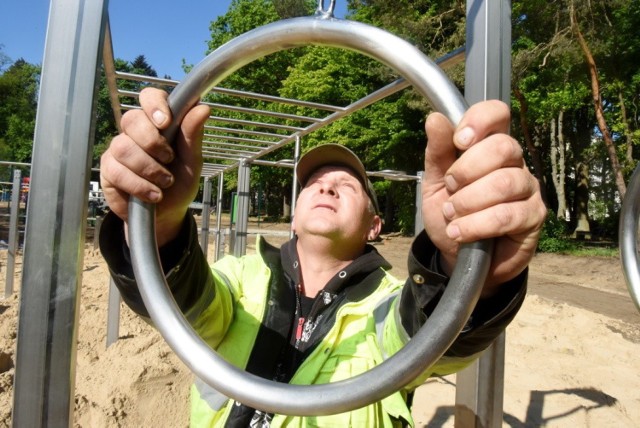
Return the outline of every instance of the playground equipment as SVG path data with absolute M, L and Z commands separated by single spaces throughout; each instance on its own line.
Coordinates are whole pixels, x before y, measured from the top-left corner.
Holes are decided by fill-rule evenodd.
M 34 148 L 32 196 L 56 209 L 36 211 L 31 205 L 28 210 L 29 226 L 26 238 L 14 397 L 13 426 L 44 426 L 55 420 L 55 425 L 68 426 L 72 417 L 78 296 L 82 269 L 82 248 L 88 181 L 88 168 L 92 145 L 91 137 L 93 96 L 103 41 L 105 55 L 109 54 L 110 45 L 106 1 L 54 0 L 51 8 L 45 53 Z M 468 42 L 466 47 L 467 75 L 466 97 L 470 103 L 487 98 L 509 99 L 510 6 L 507 1 L 470 1 L 467 7 Z M 482 362 L 468 373 L 474 384 L 461 406 L 473 413 L 475 421 L 470 425 L 497 426 L 501 425 L 501 367 L 483 371 L 486 363 Z M 293 140 L 287 139 L 251 155 L 235 158 L 237 163 L 224 168 L 237 168 L 243 183 L 248 183 L 247 176 L 249 162 Z M 482 357 L 485 362 L 499 361 L 504 350 L 499 346 Z M 205 169 L 210 176 L 223 171 L 206 165 Z M 476 393 L 487 389 L 483 384 L 493 388 L 494 394 Z M 308 133 L 317 128 L 312 125 L 296 134 Z M 321 1 L 319 8 L 330 15 L 335 1 L 326 12 Z M 108 78 L 112 73 L 105 60 L 105 68 Z M 362 104 L 366 105 L 371 99 L 363 99 Z M 347 114 L 341 109 L 335 115 Z M 407 83 L 394 83 L 399 88 Z M 113 109 L 118 118 L 120 109 Z M 492 397 L 491 402 L 482 399 L 486 397 Z M 459 378 L 458 385 L 466 383 Z
M 198 377 L 226 395 L 248 405 L 273 413 L 297 415 L 318 415 L 339 413 L 361 407 L 384 398 L 410 382 L 440 358 L 464 326 L 479 296 L 490 261 L 491 241 L 465 245 L 460 251 L 457 265 L 447 289 L 438 306 L 425 325 L 403 349 L 369 372 L 346 381 L 320 385 L 302 386 L 269 381 L 242 371 L 218 356 L 192 329 L 173 300 L 158 258 L 155 242 L 153 206 L 134 198 L 130 206 L 129 219 L 130 243 L 134 269 L 143 299 L 156 327 L 175 352 Z M 330 9 L 314 17 L 291 19 L 274 23 L 251 31 L 218 48 L 190 72 L 183 82 L 170 93 L 169 102 L 174 120 L 164 135 L 171 141 L 184 115 L 198 100 L 226 77 L 251 61 L 281 50 L 307 45 L 319 45 L 346 48 L 368 55 L 393 68 L 454 123 L 459 122 L 466 108 L 466 102 L 439 67 L 410 44 L 380 29 L 356 22 L 334 19 Z

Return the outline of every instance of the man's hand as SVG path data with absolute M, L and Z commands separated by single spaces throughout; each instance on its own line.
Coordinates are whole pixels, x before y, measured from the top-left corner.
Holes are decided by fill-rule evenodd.
M 441 113 L 433 113 L 427 118 L 426 129 L 428 140 L 425 156 L 425 174 L 422 186 L 424 224 L 429 237 L 441 251 L 443 268 L 450 273 L 455 263 L 459 245 L 487 238 L 495 238 L 495 247 L 483 297 L 492 294 L 495 285 L 503 283 L 515 277 L 525 269 L 535 252 L 540 230 L 546 215 L 546 209 L 541 197 L 538 183 L 526 167 L 520 145 L 507 134 L 510 120 L 509 108 L 500 101 L 485 101 L 472 106 L 455 129 Z
M 124 114 L 121 122 L 122 132 L 112 140 L 108 150 L 101 156 L 101 184 L 109 207 L 119 217 L 127 222 L 129 197 L 133 195 L 146 202 L 156 203 L 156 229 L 159 246 L 175 238 L 179 230 L 190 203 L 196 196 L 202 165 L 201 143 L 203 126 L 209 115 L 209 107 L 201 105 L 195 107 L 185 116 L 174 142 L 167 141 L 160 132 L 170 124 L 171 115 L 167 102 L 167 94 L 157 89 L 147 88 L 140 93 L 141 110 L 131 110 Z

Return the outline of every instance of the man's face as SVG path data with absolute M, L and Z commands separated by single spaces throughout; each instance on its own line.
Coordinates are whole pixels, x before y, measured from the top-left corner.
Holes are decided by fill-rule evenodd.
M 338 166 L 326 166 L 318 169 L 310 176 L 300 193 L 297 202 L 294 216 L 293 227 L 296 233 L 300 237 L 306 234 L 323 236 L 340 241 L 362 245 L 369 239 L 375 238 L 379 232 L 379 224 L 380 220 L 370 208 L 370 200 L 361 183 L 350 169 Z

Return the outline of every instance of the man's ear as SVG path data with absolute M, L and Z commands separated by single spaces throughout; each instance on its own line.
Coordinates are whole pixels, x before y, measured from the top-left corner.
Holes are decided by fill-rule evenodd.
M 377 238 L 381 231 L 382 226 L 382 222 L 381 218 L 377 215 L 375 215 L 372 220 L 371 228 L 370 228 L 368 236 L 368 240 L 371 241 L 375 240 Z

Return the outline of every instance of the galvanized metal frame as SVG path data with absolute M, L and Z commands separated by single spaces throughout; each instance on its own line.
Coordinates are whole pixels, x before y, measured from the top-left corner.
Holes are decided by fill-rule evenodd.
M 213 112 L 209 119 L 218 123 L 245 127 L 239 128 L 206 125 L 203 141 L 203 155 L 205 159 L 202 173 L 205 177 L 236 170 L 242 161 L 251 163 L 262 158 L 266 155 L 295 142 L 297 138 L 301 138 L 338 120 L 402 90 L 406 89 L 409 85 L 404 79 L 399 79 L 346 106 L 338 106 L 311 102 L 218 87 L 212 89 L 210 94 L 221 94 L 239 99 L 249 99 L 271 103 L 275 105 L 290 105 L 315 109 L 319 112 L 326 111 L 330 113 L 318 117 L 313 117 L 283 113 L 262 109 L 210 102 L 202 102 L 211 107 Z M 136 81 L 160 86 L 170 90 L 177 85 L 179 81 L 115 71 L 114 58 L 104 54 L 105 70 L 112 101 L 112 107 L 117 111 L 116 118 L 119 128 L 119 119 L 123 111 L 140 108 L 140 106 L 122 103 L 121 98 L 138 98 L 139 92 L 121 90 L 117 84 L 122 81 Z M 464 48 L 460 48 L 436 60 L 441 67 L 445 69 L 464 61 Z M 245 120 L 221 116 L 219 111 L 231 111 L 245 113 L 253 118 Z M 280 123 L 268 123 L 260 120 L 260 116 L 268 116 L 283 121 L 297 121 L 298 126 Z M 274 129 L 272 133 L 255 131 L 249 128 Z M 112 48 L 106 44 L 111 40 L 105 37 L 105 52 L 112 52 Z
M 510 104 L 511 64 L 511 0 L 469 0 L 467 4 L 466 50 L 465 71 L 465 96 L 470 104 L 489 99 L 498 99 Z M 505 332 L 476 360 L 467 368 L 456 375 L 457 380 L 455 414 L 456 426 L 497 428 L 502 426 L 503 415 L 505 338 Z
M 53 0 L 50 9 L 37 113 L 25 243 L 14 387 L 13 427 L 70 426 L 74 402 L 75 359 L 79 296 L 82 273 L 86 212 L 94 133 L 94 101 L 98 78 L 104 25 L 107 15 L 107 0 Z
M 19 334 L 13 418 L 14 426 L 70 425 L 73 393 L 77 312 L 82 257 L 81 248 L 77 248 L 83 237 L 82 211 L 86 203 L 91 142 L 93 96 L 102 43 L 100 39 L 104 36 L 103 63 L 109 84 L 114 114 L 118 125 L 122 110 L 136 107 L 119 104 L 119 97 L 132 94 L 118 93 L 116 79 L 133 78 L 116 72 L 113 66 L 113 53 L 106 11 L 107 1 L 52 0 L 37 123 L 32 194 L 59 208 L 52 214 L 38 213 L 30 207 L 28 213 L 30 229 L 27 233 Z M 298 117 L 301 122 L 307 121 L 310 125 L 298 127 L 274 126 L 276 130 L 286 130 L 292 132 L 272 144 L 267 144 L 259 150 L 231 151 L 206 139 L 216 150 L 203 169 L 203 177 L 217 175 L 219 181 L 218 204 L 220 208 L 223 174 L 241 165 L 246 165 L 289 143 L 406 87 L 406 82 L 399 80 L 344 108 L 328 109 L 333 112 L 320 120 Z M 462 58 L 463 54 L 458 52 L 440 62 L 443 67 Z M 227 118 L 230 124 L 264 127 L 260 122 L 241 123 Z M 470 11 L 486 2 L 469 0 Z M 48 137 L 49 149 L 43 148 L 43 134 Z M 221 127 L 213 127 L 214 132 L 231 132 Z M 35 239 L 39 250 L 50 248 L 53 253 L 36 250 Z M 50 163 L 51 158 L 61 159 L 60 164 Z M 263 144 L 251 139 L 238 142 Z M 51 183 L 57 183 L 56 191 L 51 191 Z M 56 57 L 56 69 L 49 63 Z M 39 288 L 40 296 L 34 295 L 34 288 Z M 42 296 L 42 283 L 48 291 Z M 74 130 L 70 131 L 70 121 L 74 121 Z M 69 111 L 68 117 L 59 117 Z M 49 144 L 53 135 L 55 144 Z
M 20 169 L 14 169 L 13 175 L 11 201 L 10 204 L 10 219 L 8 243 L 8 254 L 7 258 L 5 291 L 4 298 L 7 298 L 12 295 L 14 287 L 15 265 L 16 258 L 19 245 L 19 232 L 18 228 L 21 181 L 22 173 Z

